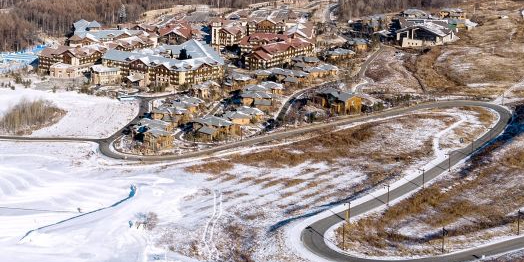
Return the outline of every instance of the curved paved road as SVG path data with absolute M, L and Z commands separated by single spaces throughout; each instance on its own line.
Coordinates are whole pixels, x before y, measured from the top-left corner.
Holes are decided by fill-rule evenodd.
M 372 259 L 362 258 L 340 253 L 328 247 L 325 241 L 324 236 L 327 230 L 334 225 L 342 221 L 345 214 L 341 212 L 315 222 L 301 232 L 301 238 L 302 242 L 308 250 L 323 258 L 333 261 L 353 261 L 360 262 L 383 261 L 389 261 L 384 259 Z M 496 125 L 486 134 L 463 149 L 457 150 L 452 152 L 450 161 L 452 166 L 469 156 L 473 151 L 481 147 L 504 130 L 511 119 L 511 114 L 503 107 L 489 103 L 473 101 L 450 101 L 417 106 L 416 110 L 424 108 L 458 106 L 479 106 L 495 110 L 501 116 Z M 446 255 L 416 259 L 392 260 L 393 261 L 411 261 L 430 262 L 439 261 L 446 262 L 475 260 L 480 258 L 484 255 L 488 256 L 502 253 L 518 249 L 524 248 L 524 237 L 465 251 L 447 254 Z M 422 174 L 414 179 L 390 191 L 389 200 L 393 201 L 402 197 L 420 188 L 422 181 Z M 384 206 L 387 201 L 387 193 L 351 208 L 352 217 L 369 212 L 378 207 Z M 437 177 L 448 170 L 449 166 L 449 159 L 446 159 L 433 168 L 425 172 L 425 181 L 429 181 Z
M 121 131 L 119 131 L 109 138 L 103 139 L 62 138 L 24 137 L 12 137 L 0 136 L 0 140 L 37 141 L 76 141 L 81 142 L 86 141 L 98 143 L 100 152 L 110 158 L 119 159 L 145 161 L 163 161 L 178 160 L 206 156 L 215 153 L 240 147 L 249 146 L 257 144 L 290 137 L 305 133 L 357 122 L 376 120 L 386 117 L 398 116 L 407 114 L 424 109 L 467 106 L 498 107 L 489 103 L 477 101 L 459 100 L 461 101 L 441 101 L 418 104 L 410 107 L 400 108 L 384 111 L 370 115 L 356 116 L 348 116 L 332 122 L 315 124 L 286 131 L 276 132 L 261 136 L 255 137 L 194 152 L 190 152 L 180 155 L 146 156 L 133 155 L 121 153 L 114 150 L 112 144 L 120 135 Z

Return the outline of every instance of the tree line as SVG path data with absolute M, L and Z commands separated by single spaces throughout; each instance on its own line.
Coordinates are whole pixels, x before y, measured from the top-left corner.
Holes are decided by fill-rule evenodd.
M 66 35 L 70 32 L 72 23 L 81 19 L 100 21 L 103 25 L 111 26 L 119 22 L 119 12 L 123 4 L 125 6 L 126 16 L 126 21 L 131 22 L 138 20 L 143 12 L 155 9 L 168 8 L 178 4 L 207 4 L 213 6 L 217 6 L 218 0 L 206 0 L 202 1 L 190 0 L 0 0 L 0 7 L 11 9 L 5 13 L 0 13 L 0 37 L 1 41 L 0 46 L 0 51 L 17 51 L 39 42 L 38 33 L 44 33 L 54 37 L 58 37 Z M 261 2 L 265 0 L 252 0 L 248 1 L 238 0 L 220 0 L 220 6 L 224 7 L 241 8 L 252 2 Z

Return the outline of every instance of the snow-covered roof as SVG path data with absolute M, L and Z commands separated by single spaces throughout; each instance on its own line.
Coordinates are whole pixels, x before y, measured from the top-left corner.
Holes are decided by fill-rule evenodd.
M 205 64 L 212 66 L 224 65 L 224 60 L 210 47 L 198 41 L 192 39 L 180 45 L 175 45 L 163 46 L 154 50 L 151 50 L 143 52 L 132 52 L 113 50 L 109 50 L 101 59 L 123 62 L 129 62 L 139 60 L 151 67 L 162 65 L 166 67 L 170 70 L 183 71 L 188 71 L 196 69 Z M 160 52 L 170 49 L 173 55 L 179 54 L 181 49 L 186 49 L 191 58 L 183 60 L 168 58 L 161 56 Z
M 102 72 L 118 72 L 119 70 L 119 68 L 108 67 L 101 65 L 94 65 L 91 67 L 92 71 L 101 73 Z
M 223 118 L 214 116 L 205 116 L 207 117 L 200 118 L 195 120 L 196 123 L 199 123 L 205 126 L 224 127 L 230 126 L 234 124 L 233 123 Z

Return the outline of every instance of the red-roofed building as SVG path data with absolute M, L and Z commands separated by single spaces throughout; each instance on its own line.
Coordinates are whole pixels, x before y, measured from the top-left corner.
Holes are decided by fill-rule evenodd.
M 189 40 L 192 39 L 196 32 L 193 29 L 189 23 L 185 22 L 177 22 L 169 24 L 162 28 L 158 29 L 159 38 L 159 42 L 169 44 L 180 44 Z
M 314 44 L 306 40 L 299 38 L 296 39 L 289 39 L 285 41 L 278 42 L 260 46 L 254 49 L 252 53 L 246 56 L 245 63 L 246 63 L 245 67 L 251 70 L 264 69 L 278 66 L 282 66 L 288 63 L 290 63 L 292 58 L 298 56 L 310 56 L 314 54 Z
M 259 46 L 265 45 L 278 42 L 285 41 L 289 38 L 285 35 L 281 34 L 267 33 L 254 33 L 252 34 L 244 37 L 240 40 L 239 45 L 241 49 L 241 52 L 245 54 L 252 52 L 252 50 Z

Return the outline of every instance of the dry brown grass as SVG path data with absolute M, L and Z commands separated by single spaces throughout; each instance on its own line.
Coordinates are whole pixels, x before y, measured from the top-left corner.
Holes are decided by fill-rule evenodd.
M 405 66 L 420 79 L 428 90 L 428 91 L 451 92 L 456 92 L 459 88 L 459 84 L 448 77 L 445 72 L 445 68 L 435 67 L 436 61 L 442 53 L 442 47 L 435 47 L 425 51 L 421 54 L 414 58 L 405 62 Z
M 524 204 L 524 183 L 518 183 L 522 181 L 521 172 L 524 168 L 524 149 L 518 150 L 508 150 L 503 156 L 495 161 L 489 153 L 482 154 L 470 166 L 467 180 L 463 174 L 458 174 L 452 179 L 442 180 L 389 208 L 382 214 L 362 219 L 350 226 L 346 226 L 347 232 L 351 232 L 348 238 L 350 242 L 359 243 L 368 247 L 377 255 L 383 255 L 385 247 L 393 247 L 397 250 L 396 254 L 400 254 L 404 248 L 415 242 L 426 246 L 428 248 L 418 249 L 412 249 L 409 255 L 419 255 L 433 252 L 432 242 L 440 236 L 427 232 L 421 232 L 418 237 L 400 235 L 397 231 L 408 223 L 422 224 L 427 227 L 437 229 L 444 226 L 448 228 L 451 236 L 466 236 L 474 234 L 482 230 L 503 226 L 511 225 L 515 220 L 514 215 L 509 215 Z M 463 220 L 468 222 L 455 227 L 449 226 Z M 341 234 L 341 227 L 337 232 Z M 442 188 L 448 188 L 444 192 Z
M 32 133 L 32 131 L 40 129 L 58 122 L 65 114 L 65 111 L 57 107 L 47 100 L 38 100 L 32 101 L 24 99 L 16 105 L 8 110 L 0 119 L 0 131 L 3 131 L 9 134 L 23 135 Z
M 187 167 L 184 169 L 188 172 L 193 173 L 203 173 L 216 174 L 220 174 L 224 172 L 233 168 L 234 166 L 231 162 L 227 161 L 217 161 L 211 160 L 208 162 L 204 163 Z
M 441 47 L 434 47 L 428 52 L 414 57 L 406 66 L 413 72 L 427 85 L 429 90 L 438 94 L 445 93 L 461 94 L 486 97 L 492 97 L 501 93 L 520 80 L 524 72 L 524 51 L 521 47 L 524 40 L 524 25 L 518 11 L 523 6 L 511 1 L 498 0 L 496 8 L 493 1 L 479 0 L 475 15 L 472 19 L 479 23 L 478 27 L 470 31 L 462 30 L 458 33 L 460 40 L 452 44 Z M 473 4 L 464 3 L 462 7 L 471 15 L 473 10 Z M 500 19 L 500 15 L 508 15 L 509 19 Z

